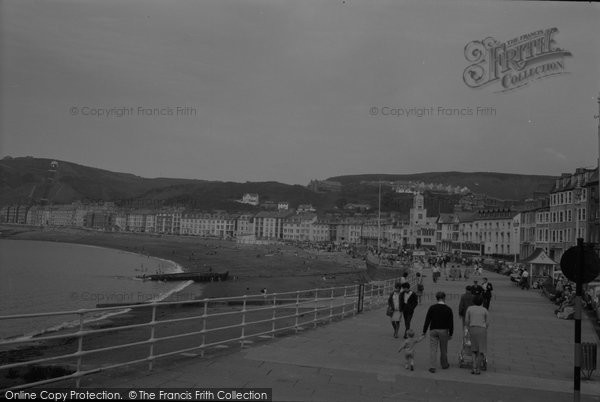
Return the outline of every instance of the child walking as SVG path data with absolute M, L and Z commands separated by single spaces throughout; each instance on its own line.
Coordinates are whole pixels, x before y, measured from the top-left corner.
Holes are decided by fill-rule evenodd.
M 417 343 L 424 339 L 425 336 L 423 335 L 415 339 L 415 334 L 413 330 L 409 329 L 406 333 L 407 337 L 400 349 L 399 348 L 398 352 L 405 351 L 405 357 L 406 361 L 405 368 L 414 371 L 414 348 Z

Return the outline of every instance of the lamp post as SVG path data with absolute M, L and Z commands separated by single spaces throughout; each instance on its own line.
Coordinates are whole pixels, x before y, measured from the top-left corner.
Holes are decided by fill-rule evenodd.
M 599 150 L 598 148 L 599 153 L 598 164 L 599 176 L 600 174 L 600 93 L 597 99 L 598 107 L 598 115 L 594 117 L 598 119 L 598 142 Z M 598 188 L 599 190 L 598 205 L 598 209 L 599 207 L 597 218 L 596 220 L 599 220 L 599 224 L 597 227 L 596 238 L 599 243 L 600 243 L 600 178 L 599 180 L 599 184 Z M 591 233 L 588 237 L 588 238 L 591 242 Z

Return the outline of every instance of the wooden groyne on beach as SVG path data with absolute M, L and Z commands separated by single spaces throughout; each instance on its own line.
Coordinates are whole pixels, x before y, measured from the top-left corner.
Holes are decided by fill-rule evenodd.
M 207 282 L 224 281 L 228 279 L 229 273 L 228 271 L 223 273 L 207 272 L 200 273 L 200 272 L 173 273 L 159 274 L 154 274 L 138 276 L 138 278 L 146 280 L 163 281 L 184 281 L 191 280 L 197 282 Z

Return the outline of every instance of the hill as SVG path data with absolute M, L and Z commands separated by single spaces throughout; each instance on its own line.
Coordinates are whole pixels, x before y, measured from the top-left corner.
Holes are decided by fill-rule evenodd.
M 53 159 L 27 157 L 0 159 L 0 204 L 23 203 L 39 203 L 45 200 L 57 204 L 70 203 L 74 201 L 113 201 L 121 205 L 140 206 L 179 205 L 201 209 L 251 210 L 256 208 L 234 202 L 245 193 L 260 193 L 260 201 L 287 201 L 294 207 L 301 203 L 309 203 L 318 208 L 327 208 L 332 205 L 334 196 L 330 194 L 317 194 L 300 185 L 291 185 L 275 182 L 251 182 L 241 183 L 169 178 L 145 178 L 127 173 L 119 173 L 58 160 L 58 166 L 54 171 L 50 169 Z
M 543 176 L 491 173 L 472 173 L 450 172 L 426 173 L 406 175 L 376 174 L 333 177 L 329 179 L 341 182 L 343 186 L 341 192 L 316 193 L 303 186 L 271 182 L 250 182 L 242 183 L 170 178 L 146 178 L 127 173 L 120 173 L 81 165 L 65 161 L 59 161 L 55 169 L 50 168 L 53 159 L 26 157 L 0 159 L 0 204 L 48 202 L 58 204 L 80 201 L 113 201 L 119 205 L 133 207 L 155 207 L 165 205 L 175 205 L 204 210 L 220 209 L 227 210 L 257 210 L 258 208 L 237 203 L 244 193 L 258 193 L 261 201 L 286 201 L 294 208 L 303 203 L 309 203 L 321 211 L 341 208 L 348 203 L 368 203 L 376 210 L 378 203 L 378 187 L 369 182 L 375 182 L 379 179 L 389 181 L 416 181 L 466 187 L 475 192 L 501 199 L 522 200 L 531 196 L 534 191 L 549 191 L 553 182 L 552 176 Z M 382 210 L 406 213 L 412 204 L 412 199 L 393 192 L 388 186 L 382 193 Z M 443 212 L 451 209 L 458 199 L 458 195 L 427 195 L 426 203 L 433 203 L 430 208 Z
M 355 185 L 364 182 L 374 182 L 379 180 L 390 181 L 411 181 L 429 183 L 436 183 L 469 188 L 473 193 L 482 194 L 504 200 L 524 200 L 531 197 L 534 192 L 549 192 L 554 184 L 555 177 L 542 175 L 529 175 L 486 172 L 476 172 L 470 173 L 454 172 L 438 172 L 411 174 L 370 174 L 337 176 L 326 179 L 342 183 L 345 187 L 351 184 Z

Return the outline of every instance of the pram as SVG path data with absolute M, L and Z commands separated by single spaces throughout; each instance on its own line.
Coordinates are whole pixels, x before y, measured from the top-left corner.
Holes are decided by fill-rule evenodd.
M 458 356 L 459 358 L 459 368 L 473 368 L 473 358 L 471 348 L 471 338 L 467 327 L 464 327 L 463 331 L 463 335 L 461 349 Z M 481 361 L 481 365 L 480 369 L 484 371 L 487 370 L 487 356 L 484 355 Z

